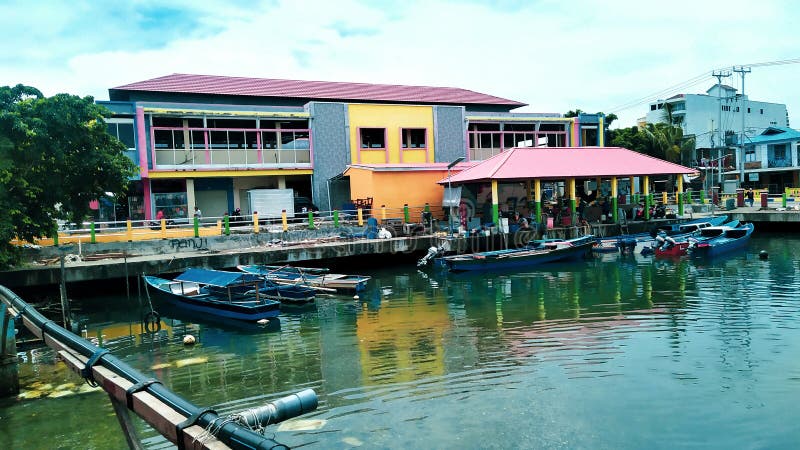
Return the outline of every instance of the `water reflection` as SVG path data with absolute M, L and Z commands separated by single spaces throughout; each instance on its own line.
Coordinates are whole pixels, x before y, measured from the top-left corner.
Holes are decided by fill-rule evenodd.
M 306 387 L 317 389 L 321 402 L 318 411 L 304 417 L 328 420 L 322 430 L 274 431 L 282 443 L 320 448 L 348 448 L 360 444 L 368 448 L 431 447 L 518 447 L 522 441 L 533 446 L 648 448 L 657 439 L 672 443 L 705 442 L 710 425 L 720 446 L 735 446 L 748 436 L 770 434 L 761 446 L 788 447 L 800 437 L 785 411 L 800 412 L 792 399 L 800 375 L 795 362 L 800 346 L 800 308 L 797 299 L 800 239 L 783 237 L 779 240 L 754 238 L 754 248 L 721 261 L 657 260 L 635 256 L 604 255 L 578 264 L 544 266 L 534 270 L 514 273 L 453 276 L 443 272 L 421 272 L 411 267 L 373 271 L 373 284 L 357 298 L 337 296 L 319 298 L 315 309 L 282 314 L 279 321 L 266 328 L 249 329 L 162 311 L 162 328 L 157 334 L 141 332 L 138 306 L 116 300 L 118 311 L 89 315 L 86 331 L 140 370 L 152 373 L 177 392 L 200 405 L 210 405 L 223 414 L 254 406 Z M 26 381 L 35 380 L 58 363 L 36 356 L 23 365 Z M 66 409 L 85 410 L 94 404 L 67 397 L 55 400 Z M 40 417 L 54 405 L 31 400 L 20 404 Z M 187 332 L 198 337 L 198 345 L 187 347 L 180 341 Z M 3 404 L 0 415 L 19 410 L 20 405 Z M 153 432 L 145 432 L 149 445 L 162 445 Z M 762 247 L 771 252 L 768 262 L 755 257 Z M 42 421 L 29 420 L 29 430 L 45 429 Z M 59 435 L 71 436 L 71 428 L 59 426 Z M 102 422 L 114 434 L 114 418 Z

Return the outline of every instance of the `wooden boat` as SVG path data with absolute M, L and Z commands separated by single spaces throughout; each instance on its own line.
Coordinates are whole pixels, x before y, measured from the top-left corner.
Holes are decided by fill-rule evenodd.
M 145 288 L 152 287 L 158 296 L 172 305 L 179 306 L 194 312 L 232 319 L 254 321 L 275 317 L 280 313 L 280 302 L 268 298 L 261 294 L 261 289 L 265 287 L 263 279 L 255 275 L 204 269 L 189 269 L 172 280 L 151 276 L 144 276 Z
M 751 223 L 746 223 L 735 226 L 728 226 L 712 227 L 701 230 L 699 236 L 691 242 L 690 250 L 693 256 L 714 256 L 735 250 L 744 247 L 747 243 L 754 230 L 754 225 Z
M 324 291 L 330 290 L 359 292 L 364 290 L 368 281 L 372 277 L 366 276 L 329 273 L 328 269 L 296 267 L 290 266 L 250 265 L 241 265 L 236 267 L 242 272 L 260 275 L 268 280 L 281 285 L 291 285 L 306 286 Z
M 587 254 L 595 243 L 593 236 L 585 236 L 580 238 L 539 244 L 517 249 L 491 251 L 460 255 L 447 256 L 442 259 L 450 271 L 455 272 L 501 270 L 528 267 L 551 262 L 580 258 Z

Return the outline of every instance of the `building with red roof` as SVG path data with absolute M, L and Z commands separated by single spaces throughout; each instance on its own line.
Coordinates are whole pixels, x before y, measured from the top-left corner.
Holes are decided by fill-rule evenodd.
M 209 217 L 217 217 L 240 208 L 242 214 L 252 213 L 247 192 L 256 189 L 292 189 L 296 196 L 308 197 L 322 210 L 340 209 L 355 200 L 368 197 L 393 209 L 419 202 L 440 205 L 442 192 L 436 182 L 447 174 L 446 166 L 459 157 L 473 164 L 503 153 L 507 149 L 522 146 L 562 147 L 588 144 L 603 146 L 603 116 L 590 115 L 568 118 L 556 113 L 521 113 L 513 111 L 526 103 L 461 88 L 341 82 L 290 80 L 182 74 L 173 74 L 110 88 L 109 101 L 99 102 L 114 113 L 108 121 L 109 131 L 129 146 L 129 155 L 141 169 L 127 200 L 128 216 L 134 219 L 152 219 L 160 209 L 173 219 L 188 218 L 196 205 Z M 387 177 L 400 181 L 406 175 L 415 179 L 413 189 L 386 189 Z

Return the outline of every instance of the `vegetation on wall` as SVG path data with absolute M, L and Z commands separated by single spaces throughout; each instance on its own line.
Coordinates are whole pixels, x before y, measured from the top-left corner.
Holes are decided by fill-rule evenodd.
M 0 86 L 0 212 L 0 268 L 5 268 L 17 262 L 18 252 L 9 242 L 16 237 L 32 243 L 36 238 L 51 235 L 55 230 L 55 220 L 60 219 L 73 223 L 81 223 L 89 213 L 89 202 L 110 193 L 117 195 L 123 193 L 130 177 L 136 173 L 136 166 L 125 154 L 126 146 L 108 133 L 104 118 L 111 114 L 104 108 L 95 104 L 92 97 L 81 97 L 65 94 L 45 97 L 38 89 L 20 84 L 14 87 Z

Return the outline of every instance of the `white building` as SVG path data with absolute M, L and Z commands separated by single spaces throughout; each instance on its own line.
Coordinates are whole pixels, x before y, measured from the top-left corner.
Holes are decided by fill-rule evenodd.
M 758 136 L 769 127 L 788 127 L 789 123 L 786 105 L 782 104 L 749 100 L 747 96 L 738 95 L 735 88 L 725 85 L 714 85 L 703 94 L 679 94 L 668 99 L 650 103 L 646 119 L 647 123 L 665 122 L 663 106 L 666 102 L 672 106 L 673 116 L 680 121 L 685 136 L 695 136 L 697 149 L 694 160 L 717 157 L 717 152 L 712 153 L 709 149 L 738 143 L 737 139 L 728 137 L 725 142 L 719 143 L 720 129 L 723 136 L 736 136 L 741 134 L 742 126 L 742 115 L 745 115 L 745 142 L 750 137 Z

